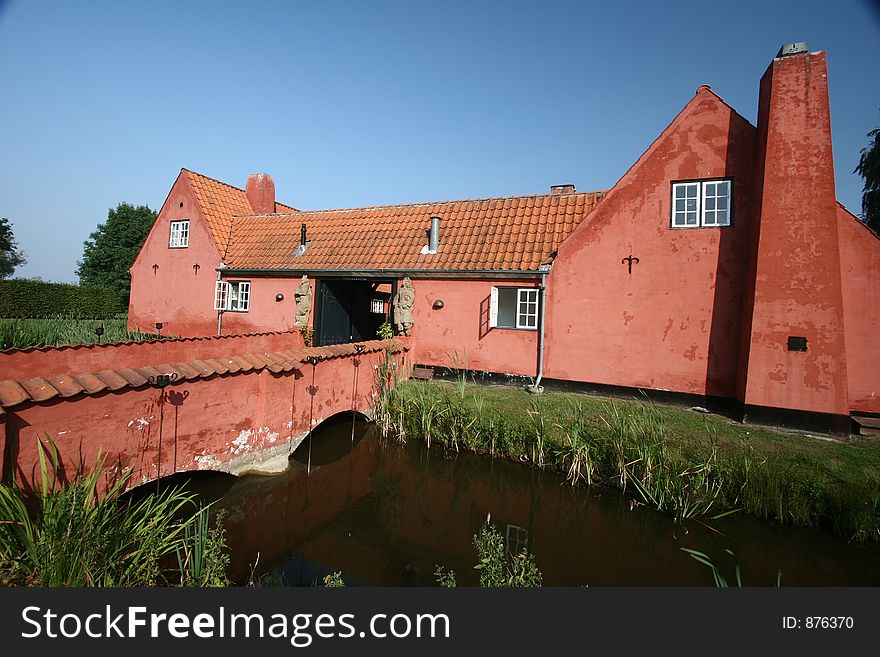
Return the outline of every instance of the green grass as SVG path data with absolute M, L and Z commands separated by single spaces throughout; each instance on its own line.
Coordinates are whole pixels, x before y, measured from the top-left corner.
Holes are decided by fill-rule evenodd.
M 466 385 L 462 379 L 454 383 L 409 381 L 398 385 L 383 398 L 386 431 L 405 439 L 410 436 L 437 442 L 451 449 L 468 449 L 560 471 L 573 484 L 616 486 L 651 506 L 669 513 L 679 520 L 696 516 L 716 516 L 740 510 L 764 518 L 799 526 L 821 527 L 854 541 L 880 540 L 880 441 L 854 436 L 842 442 L 741 424 L 720 416 L 646 402 L 614 400 L 585 394 L 548 392 L 536 397 L 515 387 Z
M 128 342 L 157 340 L 157 335 L 128 331 L 127 320 L 124 316 L 110 319 L 88 319 L 71 316 L 62 317 L 35 319 L 0 319 L 0 345 L 4 349 L 20 349 L 56 346 Z M 103 327 L 104 333 L 99 337 L 94 330 L 99 327 Z

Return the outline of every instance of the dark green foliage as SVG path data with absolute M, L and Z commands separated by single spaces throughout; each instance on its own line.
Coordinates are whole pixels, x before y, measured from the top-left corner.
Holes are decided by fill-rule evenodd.
M 112 290 L 105 287 L 83 286 L 26 279 L 0 280 L 0 318 L 43 318 L 64 315 L 92 318 L 109 318 L 126 309 L 120 303 L 118 295 Z
M 866 134 L 871 140 L 868 146 L 862 149 L 859 162 L 854 172 L 863 177 L 864 183 L 862 202 L 862 219 L 876 232 L 880 233 L 880 128 L 877 128 Z
M 83 258 L 78 264 L 77 274 L 81 284 L 105 286 L 113 290 L 117 295 L 121 306 L 127 309 L 130 292 L 130 280 L 129 269 L 133 263 L 155 221 L 157 213 L 146 206 L 133 206 L 127 203 L 122 203 L 115 209 L 109 209 L 107 222 L 99 225 L 84 244 Z
M 540 587 L 542 583 L 542 575 L 534 562 L 534 557 L 524 549 L 516 554 L 509 553 L 501 532 L 487 519 L 479 533 L 473 536 L 473 544 L 477 551 L 478 561 L 475 567 L 480 573 L 480 586 L 488 588 L 527 587 Z M 438 584 L 443 587 L 453 588 L 457 585 L 455 572 L 451 569 L 446 569 L 438 564 L 434 574 Z
M 16 243 L 10 222 L 7 218 L 0 218 L 0 279 L 4 279 L 12 275 L 16 267 L 26 264 L 26 258 Z

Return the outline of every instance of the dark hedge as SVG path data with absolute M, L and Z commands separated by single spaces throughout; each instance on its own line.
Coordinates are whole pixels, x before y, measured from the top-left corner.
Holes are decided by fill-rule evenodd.
M 109 318 L 127 309 L 122 308 L 118 295 L 109 288 L 94 286 L 87 286 L 22 279 L 0 280 L 0 318 L 40 318 L 64 315 L 92 318 Z

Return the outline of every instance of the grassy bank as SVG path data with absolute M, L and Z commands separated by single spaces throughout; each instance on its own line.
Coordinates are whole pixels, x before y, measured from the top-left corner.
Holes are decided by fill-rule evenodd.
M 823 528 L 855 541 L 880 540 L 880 442 L 854 437 L 843 443 L 799 434 L 782 433 L 676 407 L 608 399 L 590 395 L 549 392 L 535 397 L 514 387 L 466 385 L 462 379 L 457 383 L 401 382 L 381 395 L 378 417 L 385 433 L 441 444 L 448 448 L 473 450 L 561 471 L 572 484 L 609 485 L 622 489 L 644 503 L 681 519 L 699 516 L 715 516 L 740 510 L 762 518 L 802 526 Z
M 110 319 L 85 319 L 72 316 L 60 316 L 52 318 L 32 319 L 0 319 L 0 345 L 4 349 L 21 349 L 37 347 L 126 342 L 156 340 L 156 335 L 128 331 L 127 320 L 124 316 Z M 103 333 L 99 336 L 95 330 L 100 328 Z

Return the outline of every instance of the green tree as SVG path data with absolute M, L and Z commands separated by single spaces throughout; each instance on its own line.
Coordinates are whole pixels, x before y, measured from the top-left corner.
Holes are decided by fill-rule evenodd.
M 866 134 L 871 140 L 868 146 L 862 149 L 860 159 L 855 172 L 864 178 L 864 184 L 862 202 L 862 219 L 876 232 L 880 233 L 880 128 L 876 128 Z
M 155 221 L 157 213 L 146 206 L 136 206 L 126 203 L 121 203 L 114 209 L 109 209 L 107 222 L 99 225 L 84 244 L 83 258 L 78 263 L 77 274 L 81 285 L 99 285 L 111 288 L 118 294 L 123 307 L 127 307 L 130 294 L 130 279 L 129 270 Z
M 11 224 L 7 218 L 0 218 L 0 279 L 4 279 L 11 276 L 16 268 L 26 263 L 26 258 L 15 241 Z

